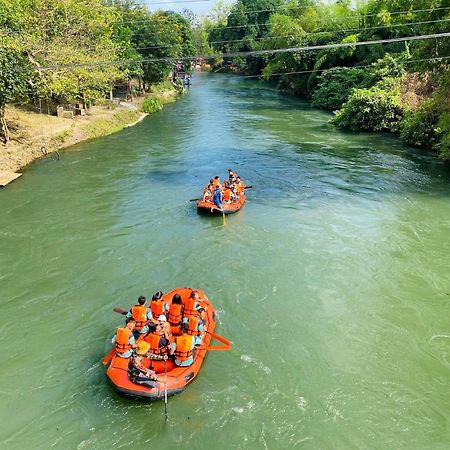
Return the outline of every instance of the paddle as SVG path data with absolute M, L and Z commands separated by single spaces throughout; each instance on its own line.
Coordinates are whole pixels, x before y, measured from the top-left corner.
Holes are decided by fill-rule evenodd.
M 128 310 L 120 307 L 115 307 L 114 306 L 113 311 L 120 314 L 125 315 L 128 313 Z
M 231 349 L 231 342 L 225 338 L 215 333 L 212 333 L 208 331 L 206 331 L 206 333 L 211 335 L 212 338 L 226 345 L 222 346 L 216 346 L 202 347 L 198 347 L 199 350 L 223 351 L 226 351 Z
M 252 189 L 253 187 L 253 185 L 248 185 L 250 186 L 245 186 L 244 189 Z
M 166 423 L 168 419 L 167 402 L 167 368 L 166 359 L 164 359 L 164 363 L 165 381 L 165 392 L 164 397 L 165 407 L 164 409 L 165 419 Z
M 113 357 L 115 353 L 115 347 L 113 347 L 109 353 L 102 359 L 102 365 L 106 365 L 110 362 Z

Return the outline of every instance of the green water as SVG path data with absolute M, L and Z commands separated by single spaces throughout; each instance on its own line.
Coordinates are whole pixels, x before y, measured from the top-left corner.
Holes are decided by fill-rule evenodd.
M 197 74 L 190 93 L 181 100 L 124 132 L 83 144 L 63 153 L 59 163 L 47 158 L 30 166 L 23 177 L 0 192 L 0 237 L 1 364 L 0 443 L 4 449 L 110 449 L 135 448 L 251 449 L 448 448 L 450 437 L 450 170 L 433 158 L 406 148 L 391 136 L 344 134 L 327 125 L 329 115 L 257 82 L 235 77 Z M 233 341 L 232 351 L 210 353 L 198 377 L 185 392 L 168 400 L 169 422 L 164 424 L 163 404 L 138 402 L 117 397 L 108 384 L 100 360 L 110 347 L 107 339 L 121 322 L 111 307 L 128 306 L 140 295 L 180 286 L 203 288 L 218 310 L 218 332 Z M 224 175 L 228 166 L 236 169 L 254 189 L 249 191 L 247 205 L 223 225 L 220 217 L 200 217 L 188 198 L 197 197 L 204 183 L 215 174 Z

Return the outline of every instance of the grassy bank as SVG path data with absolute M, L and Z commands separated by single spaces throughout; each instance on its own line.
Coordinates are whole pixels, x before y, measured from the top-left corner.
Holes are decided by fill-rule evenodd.
M 149 111 L 142 107 L 148 99 L 157 101 L 161 108 L 165 105 L 175 101 L 182 91 L 176 88 L 169 82 L 163 82 L 151 87 L 149 94 L 144 97 L 138 97 L 132 102 L 127 102 L 119 105 L 106 101 L 91 107 L 87 115 L 83 116 L 77 116 L 73 119 L 68 119 L 42 114 L 25 107 L 20 106 L 8 105 L 6 112 L 7 121 L 11 131 L 11 139 L 9 143 L 1 147 L 0 158 L 0 170 L 15 172 L 47 153 L 55 152 L 83 141 L 111 134 L 120 131 L 126 127 L 136 124 L 148 114 L 157 111 Z

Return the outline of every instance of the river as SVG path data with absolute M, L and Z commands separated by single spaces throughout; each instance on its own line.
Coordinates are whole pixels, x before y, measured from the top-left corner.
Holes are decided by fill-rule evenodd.
M 447 448 L 450 437 L 450 169 L 431 156 L 406 147 L 392 136 L 340 132 L 327 123 L 330 116 L 303 101 L 280 94 L 270 85 L 230 75 L 196 74 L 189 94 L 126 131 L 76 146 L 62 153 L 60 162 L 46 158 L 28 167 L 24 176 L 0 192 L 0 234 L 1 368 L 0 441 L 5 449 L 114 449 L 133 448 L 254 449 Z M 100 360 L 110 348 L 108 340 L 122 320 L 111 308 L 131 306 L 138 296 L 179 286 L 203 288 L 218 310 L 218 332 L 234 342 L 231 352 L 210 352 L 197 379 L 183 393 L 168 400 L 169 423 L 164 423 L 164 403 L 137 402 L 117 396 L 108 384 Z M 189 199 L 198 196 L 205 182 L 215 175 L 224 176 L 228 167 L 235 168 L 252 187 L 243 211 L 227 218 L 199 216 Z

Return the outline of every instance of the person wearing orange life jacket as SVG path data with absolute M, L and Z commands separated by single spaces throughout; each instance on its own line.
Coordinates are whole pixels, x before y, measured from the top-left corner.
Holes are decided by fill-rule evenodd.
M 245 186 L 243 182 L 241 181 L 240 177 L 237 177 L 236 180 L 236 191 L 238 196 L 242 194 L 244 192 Z
M 206 317 L 206 313 L 204 308 L 199 308 L 197 315 L 187 317 L 184 322 L 187 327 L 187 334 L 188 334 L 194 337 L 195 345 L 201 345 L 203 341 L 204 336 L 206 332 L 206 320 L 201 317 Z
M 200 297 L 197 291 L 192 291 L 188 299 L 184 301 L 184 305 L 183 318 L 184 318 L 197 315 L 197 311 L 201 308 L 200 301 Z
M 172 334 L 171 327 L 165 315 L 160 315 L 158 318 L 158 324 L 161 328 L 165 337 L 171 342 L 172 342 L 173 338 Z
M 162 299 L 163 294 L 162 291 L 157 291 L 152 297 L 151 304 L 150 302 L 150 307 L 152 315 L 152 322 L 156 324 L 157 322 L 158 324 L 158 317 L 161 315 L 165 315 L 169 308 L 166 302 L 165 303 Z
M 135 320 L 132 318 L 127 318 L 125 327 L 119 327 L 116 332 L 111 342 L 116 345 L 116 355 L 122 358 L 129 358 L 132 354 L 132 349 L 136 347 L 135 339 L 133 335 L 133 331 L 135 326 Z
M 138 304 L 133 306 L 130 310 L 126 315 L 126 317 L 133 317 L 136 322 L 135 329 L 133 333 L 136 339 L 140 334 L 148 333 L 148 324 L 153 318 L 152 313 L 150 309 L 146 307 L 146 299 L 143 295 L 138 298 Z
M 214 189 L 215 188 L 220 187 L 220 180 L 219 176 L 215 176 L 213 182 Z
M 223 199 L 224 203 L 230 204 L 232 202 L 233 198 L 233 193 L 229 183 L 227 182 L 225 182 L 223 194 Z
M 170 346 L 169 348 L 170 341 L 164 336 L 164 332 L 159 324 L 157 325 L 153 324 L 149 324 L 149 331 L 144 338 L 145 342 L 149 343 L 150 347 L 149 352 L 153 355 L 166 355 L 170 354 Z M 151 359 L 156 359 L 155 357 Z
M 187 328 L 184 323 L 182 326 L 182 333 L 180 336 L 176 336 L 174 341 L 171 347 L 172 352 L 174 356 L 174 361 L 177 366 L 181 366 L 183 367 L 192 365 L 194 361 L 194 357 L 195 341 L 194 336 L 187 334 Z
M 175 294 L 172 299 L 172 301 L 169 307 L 168 317 L 168 321 L 171 327 L 172 335 L 181 335 L 181 327 L 183 312 L 184 306 L 183 308 L 182 300 L 179 294 Z

